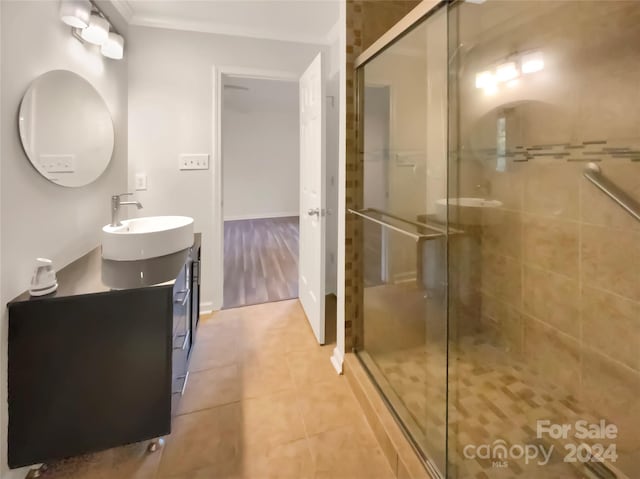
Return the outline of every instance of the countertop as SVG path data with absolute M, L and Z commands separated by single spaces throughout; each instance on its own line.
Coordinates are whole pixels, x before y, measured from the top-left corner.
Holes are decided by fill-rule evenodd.
M 187 249 L 165 256 L 136 261 L 116 261 L 102 259 L 100 245 L 86 254 L 74 261 L 57 272 L 58 289 L 51 294 L 32 298 L 27 290 L 9 303 L 42 300 L 106 292 L 114 290 L 125 290 L 171 284 L 175 281 L 191 250 Z M 198 249 L 201 243 L 201 233 L 195 233 L 192 249 Z

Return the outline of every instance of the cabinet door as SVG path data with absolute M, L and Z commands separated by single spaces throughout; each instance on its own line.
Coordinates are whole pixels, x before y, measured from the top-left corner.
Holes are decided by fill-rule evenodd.
M 101 450 L 168 434 L 170 430 L 171 410 L 171 370 L 172 290 L 166 286 L 71 297 L 29 301 L 11 305 L 9 311 L 8 378 L 8 463 L 11 468 L 46 462 Z

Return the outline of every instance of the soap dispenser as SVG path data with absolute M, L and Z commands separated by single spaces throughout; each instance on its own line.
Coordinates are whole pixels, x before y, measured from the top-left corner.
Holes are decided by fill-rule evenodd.
M 51 260 L 46 258 L 36 258 L 36 266 L 31 280 L 31 284 L 29 292 L 31 296 L 43 296 L 52 293 L 57 290 L 58 286 L 55 269 L 54 271 Z

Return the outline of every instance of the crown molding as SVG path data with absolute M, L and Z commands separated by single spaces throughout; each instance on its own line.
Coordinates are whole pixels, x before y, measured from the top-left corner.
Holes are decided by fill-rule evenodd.
M 160 16 L 149 16 L 133 14 L 127 22 L 131 25 L 154 28 L 159 28 L 184 31 L 215 34 L 277 41 L 290 42 L 320 45 L 330 45 L 329 35 L 322 36 L 308 35 L 282 34 L 265 30 L 244 28 L 204 21 L 199 21 L 171 18 Z M 128 3 L 128 0 L 112 0 L 115 1 Z
M 267 30 L 240 27 L 214 23 L 209 21 L 179 19 L 158 15 L 144 15 L 136 14 L 131 0 L 110 0 L 111 3 L 128 24 L 137 26 L 204 33 L 259 39 L 310 44 L 328 46 L 339 39 L 341 23 L 337 20 L 328 33 L 322 36 L 302 34 L 285 34 Z
M 133 18 L 134 14 L 133 8 L 129 0 L 111 0 L 111 2 L 114 7 L 120 14 L 124 18 L 127 23 L 130 23 L 132 18 Z

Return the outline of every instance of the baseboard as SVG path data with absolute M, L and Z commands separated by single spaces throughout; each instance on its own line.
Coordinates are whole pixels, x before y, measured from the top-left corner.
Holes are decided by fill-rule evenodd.
M 261 219 L 274 218 L 299 216 L 299 211 L 295 211 L 293 212 L 279 212 L 261 213 L 241 215 L 232 215 L 224 217 L 224 221 L 249 220 L 250 219 Z
M 214 311 L 213 304 L 212 302 L 208 301 L 206 302 L 201 302 L 200 305 L 200 314 L 210 314 Z
M 2 477 L 6 479 L 24 479 L 30 471 L 30 467 L 22 467 L 24 468 L 12 469 L 5 471 L 6 475 L 2 473 Z
M 338 374 L 342 374 L 343 372 L 343 363 L 344 359 L 343 355 L 340 350 L 336 347 L 335 347 L 333 351 L 333 353 L 330 359 L 333 366 Z
M 430 474 L 396 421 L 376 387 L 365 370 L 353 353 L 346 353 L 344 360 L 344 374 L 356 398 L 360 404 L 367 420 L 381 448 L 387 459 L 396 478 L 401 479 L 437 479 L 441 477 L 439 473 Z
M 393 275 L 393 284 L 399 284 L 416 281 L 417 277 L 415 271 L 408 271 L 410 272 L 405 272 L 397 273 Z

